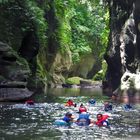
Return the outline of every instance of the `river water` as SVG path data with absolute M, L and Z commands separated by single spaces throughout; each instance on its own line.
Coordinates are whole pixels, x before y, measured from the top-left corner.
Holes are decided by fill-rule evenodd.
M 112 102 L 113 106 L 113 110 L 109 112 L 105 112 L 103 109 L 103 105 L 104 101 L 109 99 L 109 97 L 103 95 L 101 89 L 96 90 L 90 89 L 65 89 L 51 89 L 45 94 L 40 94 L 34 98 L 35 102 L 35 105 L 29 106 L 23 103 L 0 103 L 0 140 L 102 140 L 100 139 L 107 140 L 112 140 L 110 139 L 119 140 L 125 140 L 140 139 L 140 104 L 132 104 L 133 108 L 130 110 L 125 110 L 122 103 L 116 102 Z M 96 126 L 88 127 L 72 126 L 71 128 L 65 127 L 59 127 L 54 125 L 54 121 L 63 117 L 67 111 L 73 112 L 76 117 L 79 106 L 82 102 L 88 109 L 88 111 L 93 119 L 96 120 L 96 116 L 98 113 L 109 114 L 109 118 L 110 128 L 98 127 Z M 73 99 L 77 103 L 77 107 L 67 107 L 63 104 L 69 99 Z M 93 107 L 87 103 L 90 98 L 96 98 L 96 103 Z

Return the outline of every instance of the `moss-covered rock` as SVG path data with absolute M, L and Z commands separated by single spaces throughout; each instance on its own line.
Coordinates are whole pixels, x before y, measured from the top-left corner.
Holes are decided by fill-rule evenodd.
M 80 84 L 80 80 L 84 79 L 83 78 L 77 77 L 72 77 L 67 79 L 66 78 L 66 83 L 69 84 L 75 84 L 79 85 Z

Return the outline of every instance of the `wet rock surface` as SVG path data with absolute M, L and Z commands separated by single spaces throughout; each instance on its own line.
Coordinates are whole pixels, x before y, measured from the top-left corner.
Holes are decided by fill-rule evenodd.
M 27 89 L 28 82 L 27 78 L 28 79 L 30 72 L 30 70 L 28 64 L 25 59 L 21 59 L 18 55 L 9 45 L 2 42 L 0 42 L 0 101 L 8 101 L 21 100 L 29 97 L 34 93 Z

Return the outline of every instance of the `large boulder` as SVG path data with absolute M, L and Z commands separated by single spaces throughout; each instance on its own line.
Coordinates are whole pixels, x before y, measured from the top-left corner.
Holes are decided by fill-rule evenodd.
M 2 42 L 0 42 L 0 79 L 0 101 L 15 100 L 21 100 L 25 98 L 29 97 L 34 93 L 27 89 L 29 74 L 30 76 L 30 70 L 27 61 L 24 59 L 19 57 L 17 53 L 8 45 Z

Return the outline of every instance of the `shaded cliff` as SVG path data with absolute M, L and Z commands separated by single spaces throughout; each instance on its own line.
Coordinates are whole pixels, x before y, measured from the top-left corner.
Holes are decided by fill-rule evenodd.
M 108 1 L 110 16 L 110 29 L 109 42 L 107 50 L 105 56 L 105 61 L 106 59 L 108 65 L 108 69 L 106 74 L 106 78 L 103 82 L 104 89 L 108 89 L 111 93 L 112 92 L 118 88 L 122 90 L 127 90 L 131 88 L 135 88 L 139 90 L 140 89 L 138 85 L 139 81 L 139 75 L 140 67 L 139 69 L 140 60 L 139 62 L 140 56 L 140 38 L 140 30 L 139 26 L 140 22 L 140 1 L 138 0 L 122 0 L 124 1 L 116 0 L 112 0 Z
M 8 1 L 4 2 L 0 2 L 0 28 L 1 29 L 0 36 L 0 99 L 1 101 L 10 100 L 21 100 L 29 97 L 33 94 L 33 90 L 35 86 L 35 84 L 31 84 L 31 80 L 35 77 L 36 73 L 36 56 L 38 52 L 39 48 L 39 39 L 37 35 L 36 29 L 37 27 L 32 19 L 32 17 L 35 15 L 29 14 L 28 8 L 29 10 L 29 5 L 24 1 Z

